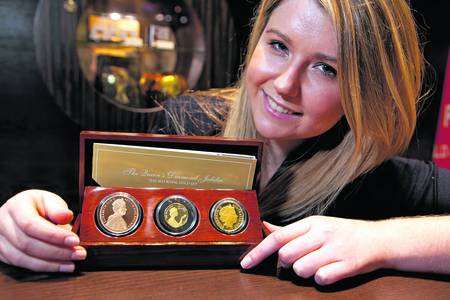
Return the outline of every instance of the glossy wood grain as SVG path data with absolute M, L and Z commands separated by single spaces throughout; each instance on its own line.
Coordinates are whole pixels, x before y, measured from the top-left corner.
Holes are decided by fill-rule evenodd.
M 256 195 L 255 191 L 223 190 L 167 189 L 104 188 L 100 187 L 87 187 L 83 203 L 82 215 L 76 219 L 80 221 L 79 226 L 74 226 L 79 234 L 81 243 L 87 250 L 87 259 L 79 263 L 79 267 L 84 270 L 92 270 L 117 269 L 134 267 L 201 266 L 211 267 L 238 266 L 243 255 L 262 240 L 262 231 Z M 96 209 L 103 198 L 115 192 L 126 192 L 135 198 L 143 209 L 143 220 L 139 227 L 130 236 L 116 237 L 105 235 L 98 227 L 95 219 Z M 154 214 L 156 207 L 163 199 L 174 194 L 183 196 L 190 200 L 198 209 L 198 222 L 193 231 L 186 235 L 180 236 L 171 236 L 164 233 L 157 227 Z M 215 202 L 228 197 L 237 198 L 246 209 L 248 214 L 248 224 L 242 232 L 232 235 L 221 233 L 214 228 L 209 217 L 209 213 Z
M 136 244 L 140 245 L 147 244 L 163 244 L 172 243 L 184 244 L 188 243 L 203 244 L 244 243 L 248 245 L 255 245 L 262 240 L 262 229 L 255 191 L 225 190 L 181 189 L 148 189 L 87 187 L 83 204 L 80 232 L 80 239 L 83 245 L 102 245 L 119 243 Z M 134 197 L 139 203 L 143 209 L 143 218 L 142 222 L 135 232 L 127 236 L 121 237 L 108 236 L 98 229 L 95 219 L 96 208 L 104 197 L 117 192 L 124 192 Z M 186 235 L 175 237 L 164 233 L 156 227 L 154 213 L 157 205 L 164 199 L 173 195 L 180 195 L 190 200 L 198 210 L 198 224 L 192 232 Z M 213 226 L 209 218 L 211 208 L 217 201 L 229 197 L 236 199 L 246 208 L 248 215 L 248 225 L 240 234 L 228 235 L 217 231 Z

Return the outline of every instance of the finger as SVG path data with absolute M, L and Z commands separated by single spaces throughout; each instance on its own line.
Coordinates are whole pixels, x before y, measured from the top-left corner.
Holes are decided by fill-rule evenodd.
M 35 271 L 48 272 L 73 272 L 75 267 L 73 263 L 49 261 L 44 260 L 37 258 L 35 258 L 21 252 L 6 240 L 4 237 L 0 236 L 0 242 L 2 249 L 2 255 L 6 256 L 8 263 L 20 267 L 28 269 Z
M 61 225 L 56 225 L 59 227 L 66 230 L 71 231 L 72 231 L 72 225 L 70 224 L 65 224 Z
M 321 248 L 317 250 L 309 253 L 294 262 L 293 267 L 294 272 L 299 276 L 304 278 L 308 278 L 314 275 L 321 267 L 329 264 L 335 261 L 335 260 L 329 248 Z
M 73 218 L 73 211 L 69 210 L 66 202 L 62 198 L 55 194 L 45 191 L 30 191 L 30 195 L 35 199 L 38 211 L 39 211 L 40 215 L 47 219 L 56 224 L 66 224 L 70 222 Z
M 241 266 L 245 269 L 250 268 L 258 264 L 273 253 L 279 249 L 287 243 L 298 236 L 305 234 L 309 229 L 310 226 L 308 222 L 302 222 L 300 221 L 281 228 L 277 230 L 272 233 L 246 255 L 241 262 Z
M 280 262 L 283 266 L 288 267 L 292 265 L 296 261 L 302 257 L 318 249 L 323 245 L 323 241 L 319 239 L 311 233 L 307 233 L 298 237 L 287 243 L 279 249 L 278 254 Z
M 63 228 L 61 228 L 43 218 L 37 213 L 36 208 L 29 205 L 24 205 L 18 209 L 10 209 L 9 212 L 16 226 L 17 226 L 27 235 L 45 242 L 51 243 L 55 245 L 71 247 L 78 245 L 80 241 L 76 234 Z
M 345 278 L 351 277 L 357 275 L 357 270 L 351 268 L 348 264 L 343 261 L 338 261 L 326 265 L 321 267 L 317 271 L 315 275 L 315 280 L 318 284 L 322 285 L 326 285 L 334 283 Z
M 74 247 L 61 247 L 51 244 L 42 241 L 28 236 L 18 227 L 14 223 L 10 217 L 5 217 L 2 221 L 2 225 L 5 230 L 3 230 L 3 236 L 16 248 L 22 252 L 34 257 L 49 260 L 67 261 L 68 260 L 83 260 L 86 256 L 86 250 L 80 246 Z
M 269 230 L 269 233 L 276 231 L 282 228 L 281 226 L 277 226 L 270 223 L 266 221 L 262 221 L 263 225 L 268 232 Z
M 2 263 L 10 264 L 8 260 L 7 261 L 6 257 L 4 257 L 1 253 L 3 251 L 0 250 L 0 261 L 4 262 Z

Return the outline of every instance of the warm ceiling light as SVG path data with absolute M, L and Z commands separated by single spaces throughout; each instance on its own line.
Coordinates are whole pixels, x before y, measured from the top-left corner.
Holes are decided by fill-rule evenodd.
M 115 13 L 110 13 L 109 17 L 113 20 L 115 20 L 116 21 L 121 19 L 122 17 L 123 16 L 119 13 L 117 13 L 113 12 Z

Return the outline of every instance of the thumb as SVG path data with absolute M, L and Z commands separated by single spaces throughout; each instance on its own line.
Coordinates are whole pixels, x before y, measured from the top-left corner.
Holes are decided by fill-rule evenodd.
M 39 195 L 36 200 L 36 204 L 40 215 L 46 218 L 52 222 L 59 225 L 68 224 L 73 218 L 73 212 L 68 209 L 68 205 L 62 198 L 55 194 L 50 192 L 44 191 L 39 191 Z
M 266 221 L 263 221 L 263 226 L 265 230 L 269 234 L 280 229 L 281 228 L 283 227 L 275 225 L 274 225 Z

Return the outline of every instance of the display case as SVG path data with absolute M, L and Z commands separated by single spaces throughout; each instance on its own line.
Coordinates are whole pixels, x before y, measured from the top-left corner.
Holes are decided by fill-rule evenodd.
M 87 259 L 79 263 L 79 268 L 86 270 L 155 267 L 229 267 L 238 266 L 241 256 L 262 240 L 262 232 L 256 192 L 258 181 L 263 142 L 256 140 L 238 140 L 214 137 L 196 137 L 125 133 L 93 132 L 81 132 L 80 139 L 80 161 L 79 186 L 81 214 L 77 216 L 73 230 L 80 236 L 81 246 L 87 248 Z M 110 145 L 120 145 L 134 147 L 156 147 L 160 149 L 179 149 L 189 151 L 205 151 L 212 153 L 252 156 L 256 158 L 254 177 L 251 186 L 247 190 L 229 189 L 179 188 L 145 187 L 134 187 L 120 186 L 102 187 L 92 178 L 94 149 L 95 144 Z

